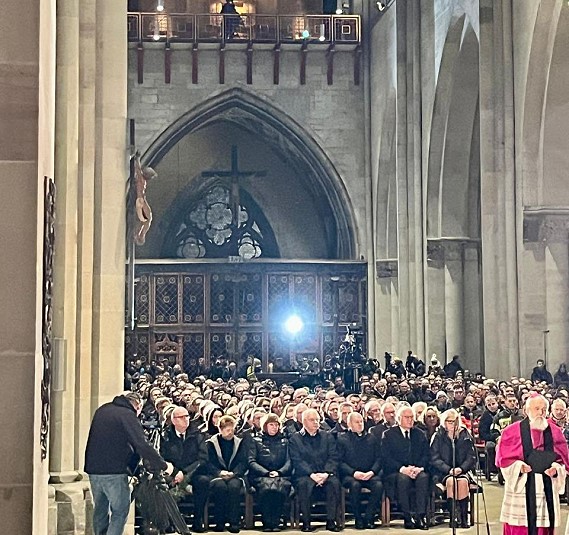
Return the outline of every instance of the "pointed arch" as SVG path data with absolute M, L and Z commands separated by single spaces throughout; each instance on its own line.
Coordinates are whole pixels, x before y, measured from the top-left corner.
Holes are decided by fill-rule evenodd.
M 307 180 L 307 186 L 315 196 L 326 200 L 330 209 L 325 222 L 329 234 L 335 237 L 335 257 L 339 259 L 356 259 L 358 254 L 354 213 L 350 199 L 344 184 L 335 167 L 313 136 L 300 124 L 267 100 L 238 87 L 234 87 L 218 94 L 196 106 L 180 117 L 160 134 L 150 145 L 143 157 L 144 164 L 154 166 L 185 136 L 214 123 L 224 121 L 232 123 L 263 138 L 275 151 L 292 162 Z
M 428 179 L 426 196 L 427 234 L 430 239 L 448 236 L 479 237 L 479 173 L 473 165 L 473 159 L 479 156 L 473 152 L 478 150 L 477 139 L 479 96 L 479 48 L 478 39 L 472 26 L 466 22 L 466 17 L 462 15 L 448 32 L 439 73 L 432 123 L 429 150 Z

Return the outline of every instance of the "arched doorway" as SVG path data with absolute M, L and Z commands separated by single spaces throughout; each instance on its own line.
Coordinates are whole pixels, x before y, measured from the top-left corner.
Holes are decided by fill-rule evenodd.
M 296 360 L 319 358 L 334 350 L 346 323 L 366 323 L 366 264 L 358 262 L 353 211 L 342 179 L 320 146 L 301 126 L 271 104 L 236 87 L 213 97 L 183 116 L 160 135 L 144 155 L 144 161 L 156 170 L 159 177 L 147 193 L 155 219 L 146 244 L 137 251 L 136 335 L 127 332 L 127 356 L 135 353 L 148 359 L 157 358 L 165 345 L 169 356 L 191 372 L 202 355 L 206 360 L 224 353 L 239 363 L 251 353 L 268 363 L 286 369 Z M 302 317 L 303 332 L 292 336 L 282 328 L 292 313 Z

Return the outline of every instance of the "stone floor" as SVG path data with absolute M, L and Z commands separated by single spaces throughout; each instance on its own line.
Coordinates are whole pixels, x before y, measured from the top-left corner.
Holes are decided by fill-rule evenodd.
M 485 499 L 490 535 L 500 535 L 502 530 L 499 518 L 503 489 L 498 483 L 494 482 L 489 483 L 484 482 Z M 468 529 L 458 529 L 457 532 L 461 535 L 476 534 L 487 535 L 485 515 L 484 512 L 484 500 L 480 494 L 479 504 L 480 514 L 476 516 L 480 523 Z M 400 520 L 393 520 L 389 528 L 378 528 L 381 532 L 392 534 L 415 533 L 421 533 L 418 531 L 412 531 L 404 530 Z M 363 535 L 372 531 L 358 531 L 353 528 L 353 523 L 349 522 L 342 533 L 345 535 Z M 446 522 L 438 526 L 430 529 L 429 533 L 435 534 L 450 533 L 449 524 Z M 561 527 L 558 532 L 564 534 L 569 508 L 566 504 L 562 504 L 562 514 Z M 242 530 L 240 535 L 258 535 L 262 533 L 260 529 L 256 530 Z M 317 529 L 315 533 L 324 535 L 329 534 L 322 525 L 321 529 L 316 523 Z M 288 529 L 282 533 L 296 535 L 301 533 L 299 530 Z

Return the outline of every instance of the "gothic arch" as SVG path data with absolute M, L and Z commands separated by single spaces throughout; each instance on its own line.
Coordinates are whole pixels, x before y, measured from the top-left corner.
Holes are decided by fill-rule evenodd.
M 471 25 L 465 22 L 466 16 L 461 16 L 449 30 L 443 53 L 437 86 L 430 137 L 427 192 L 427 238 L 436 238 L 454 236 L 478 238 L 479 233 L 479 171 L 473 163 L 479 156 L 478 112 L 479 62 L 478 39 Z
M 351 202 L 342 179 L 328 157 L 310 133 L 300 124 L 268 101 L 240 88 L 235 87 L 218 94 L 196 106 L 179 118 L 167 128 L 153 141 L 144 155 L 143 160 L 145 165 L 155 166 L 168 152 L 177 143 L 185 136 L 216 122 L 227 121 L 260 136 L 271 145 L 274 150 L 288 159 L 306 178 L 308 187 L 314 194 L 327 201 L 329 208 L 325 221 L 329 234 L 335 238 L 335 259 L 356 259 L 358 252 L 355 220 Z
M 527 82 L 523 110 L 523 129 L 522 133 L 523 141 L 522 147 L 523 153 L 522 163 L 523 167 L 523 205 L 542 205 L 543 173 L 543 135 L 546 101 L 551 63 L 563 1 L 559 0 L 540 1 L 538 8 L 531 44 L 527 73 Z

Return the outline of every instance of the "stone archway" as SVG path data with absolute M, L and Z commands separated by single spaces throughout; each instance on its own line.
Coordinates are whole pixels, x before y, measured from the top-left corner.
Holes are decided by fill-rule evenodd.
M 329 257 L 339 259 L 356 259 L 358 255 L 355 220 L 351 202 L 342 179 L 329 158 L 315 140 L 303 126 L 268 101 L 240 88 L 232 88 L 217 95 L 198 105 L 180 117 L 160 134 L 151 144 L 144 155 L 143 160 L 146 165 L 156 166 L 183 137 L 220 122 L 228 123 L 261 138 L 277 153 L 281 155 L 295 168 L 297 173 L 305 178 L 305 185 L 314 197 L 322 200 L 328 209 L 322 211 L 327 234 L 333 243 L 333 250 Z

